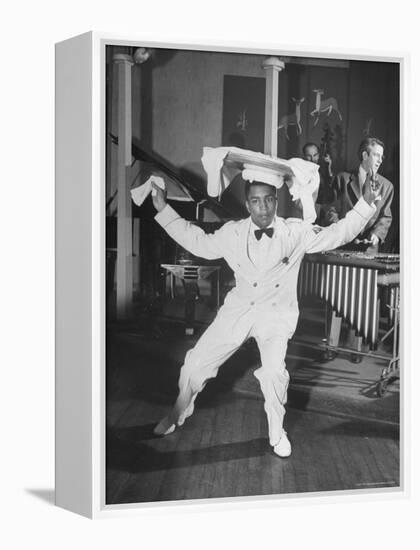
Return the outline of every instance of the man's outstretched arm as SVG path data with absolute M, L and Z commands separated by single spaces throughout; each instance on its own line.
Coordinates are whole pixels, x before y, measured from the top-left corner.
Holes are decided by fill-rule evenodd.
M 375 201 L 379 200 L 382 188 L 377 189 L 372 182 L 372 174 L 368 174 L 362 190 L 362 196 L 351 211 L 349 211 L 345 217 L 336 223 L 325 228 L 318 232 L 310 230 L 306 238 L 305 249 L 306 253 L 318 252 L 326 250 L 331 250 L 352 241 L 363 229 L 376 210 Z
M 207 234 L 200 228 L 182 218 L 166 201 L 166 192 L 152 182 L 153 191 L 152 194 L 152 200 L 157 212 L 155 219 L 176 242 L 194 255 L 200 257 L 208 259 L 217 259 L 223 257 L 222 244 L 223 240 L 222 236 L 223 228 L 213 234 Z

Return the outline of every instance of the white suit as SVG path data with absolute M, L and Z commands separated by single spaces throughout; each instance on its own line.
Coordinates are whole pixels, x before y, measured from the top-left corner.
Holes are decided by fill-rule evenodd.
M 215 319 L 198 341 L 194 348 L 188 351 L 180 374 L 179 388 L 181 393 L 189 386 L 195 397 L 203 388 L 207 380 L 215 376 L 221 364 L 231 356 L 247 338 L 254 336 L 260 350 L 262 366 L 253 373 L 259 381 L 264 397 L 269 429 L 270 445 L 275 446 L 283 434 L 283 422 L 289 377 L 284 363 L 288 340 L 294 333 L 298 319 L 297 282 L 300 264 L 305 253 L 316 252 L 333 249 L 354 239 L 361 231 L 376 209 L 361 198 L 352 211 L 337 223 L 321 229 L 303 220 L 274 218 L 274 235 L 270 240 L 264 262 L 260 265 L 254 265 L 248 254 L 251 221 L 251 217 L 237 222 L 228 222 L 213 234 L 205 234 L 203 230 L 183 219 L 168 205 L 154 217 L 175 241 L 195 255 L 208 259 L 224 258 L 235 274 L 236 286 L 228 294 Z M 179 420 L 179 426 L 192 412 L 192 405 Z M 261 240 L 269 238 L 264 234 Z

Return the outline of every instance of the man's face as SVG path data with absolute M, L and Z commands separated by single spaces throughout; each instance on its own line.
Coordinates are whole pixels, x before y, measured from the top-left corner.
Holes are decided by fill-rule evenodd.
M 377 172 L 383 160 L 383 154 L 384 150 L 382 146 L 378 144 L 375 144 L 370 146 L 368 151 L 363 151 L 362 156 L 362 166 L 366 172 L 372 171 L 373 173 Z
M 249 194 L 246 203 L 247 209 L 251 216 L 252 221 L 260 228 L 264 228 L 269 226 L 275 216 L 277 203 L 276 194 L 276 190 L 271 186 L 263 184 L 258 184 L 250 186 Z
M 317 164 L 319 163 L 319 152 L 317 147 L 312 145 L 310 146 L 305 147 L 303 156 L 304 160 L 306 160 L 314 163 Z

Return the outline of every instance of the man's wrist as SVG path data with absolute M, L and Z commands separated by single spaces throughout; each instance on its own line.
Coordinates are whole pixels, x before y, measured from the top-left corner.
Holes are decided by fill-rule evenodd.
M 360 215 L 366 219 L 370 219 L 375 211 L 376 211 L 376 207 L 374 203 L 371 204 L 362 196 L 356 204 L 354 205 L 353 210 L 355 210 Z
M 164 227 L 170 223 L 175 219 L 179 217 L 179 216 L 171 207 L 168 203 L 166 203 L 164 208 L 160 211 L 158 211 L 155 215 L 155 219 L 158 223 Z

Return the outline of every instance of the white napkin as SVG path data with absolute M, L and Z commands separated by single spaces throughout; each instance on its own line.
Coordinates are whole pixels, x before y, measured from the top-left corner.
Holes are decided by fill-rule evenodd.
M 159 176 L 152 175 L 145 183 L 136 188 L 131 190 L 131 196 L 133 201 L 137 206 L 141 206 L 141 205 L 150 193 L 152 191 L 152 196 L 156 196 L 156 192 L 152 187 L 152 183 L 154 183 L 162 189 L 165 190 L 165 183 L 163 178 Z
M 301 199 L 304 219 L 313 223 L 316 218 L 315 202 L 318 194 L 320 180 L 319 175 L 319 165 L 299 158 L 293 158 L 288 161 L 294 174 L 291 179 L 286 181 L 289 187 L 290 194 L 292 195 L 293 200 Z
M 231 149 L 230 147 L 217 147 L 219 148 L 204 147 L 201 160 L 204 168 L 207 174 L 207 191 L 210 196 L 220 198 L 224 190 L 228 187 L 235 176 L 241 172 L 241 169 L 239 168 L 224 165 L 224 159 Z
M 286 182 L 289 187 L 293 200 L 301 199 L 304 219 L 311 222 L 315 222 L 316 216 L 315 204 L 319 186 L 319 167 L 315 164 L 299 158 L 294 158 L 287 160 L 270 157 L 261 153 L 241 150 L 248 157 L 254 158 L 257 164 L 253 167 L 250 160 L 244 165 L 244 169 L 238 164 L 225 165 L 224 161 L 229 152 L 242 152 L 237 147 L 221 147 L 215 148 L 203 147 L 202 163 L 207 175 L 207 191 L 210 196 L 219 198 L 232 181 L 236 175 L 242 172 L 242 177 L 249 181 L 264 181 L 279 188 Z M 257 165 L 259 159 L 269 159 L 274 169 L 264 169 Z M 286 171 L 292 175 L 283 176 Z

